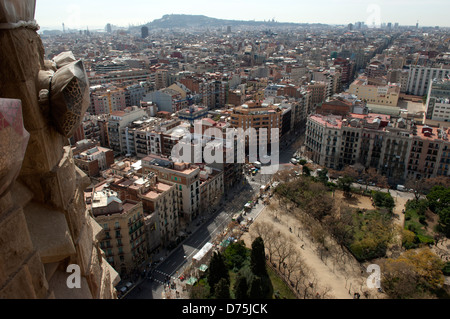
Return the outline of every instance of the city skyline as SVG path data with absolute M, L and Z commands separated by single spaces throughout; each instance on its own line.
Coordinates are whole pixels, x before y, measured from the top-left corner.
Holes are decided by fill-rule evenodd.
M 415 0 L 411 1 L 401 0 L 362 1 L 350 0 L 318 0 L 313 3 L 295 2 L 291 0 L 279 0 L 274 7 L 274 2 L 250 0 L 244 2 L 235 0 L 224 2 L 216 2 L 213 6 L 205 0 L 196 0 L 188 3 L 177 0 L 162 4 L 151 1 L 135 0 L 125 6 L 121 1 L 114 0 L 108 1 L 102 0 L 91 2 L 84 0 L 73 2 L 58 2 L 43 0 L 36 3 L 36 20 L 42 28 L 62 29 L 62 23 L 68 29 L 102 29 L 108 23 L 121 27 L 136 26 L 151 22 L 167 14 L 182 14 L 203 15 L 217 19 L 267 21 L 273 19 L 278 22 L 309 23 L 318 23 L 344 25 L 358 21 L 364 22 L 369 25 L 389 22 L 412 26 L 418 22 L 420 26 L 435 26 L 446 27 L 450 26 L 445 14 L 450 8 L 450 3 L 442 0 L 427 1 L 427 10 L 424 14 L 424 2 Z

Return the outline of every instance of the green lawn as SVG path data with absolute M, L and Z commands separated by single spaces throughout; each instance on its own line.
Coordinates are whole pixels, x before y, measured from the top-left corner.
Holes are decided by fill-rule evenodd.
M 413 208 L 408 208 L 405 214 L 405 221 L 404 228 L 413 232 L 416 234 L 417 238 L 420 243 L 429 243 L 433 242 L 433 238 L 427 231 L 425 225 L 421 224 L 419 220 L 421 216 L 419 213 L 419 209 Z M 417 241 L 416 244 L 418 244 Z
M 282 279 L 278 276 L 278 274 L 268 267 L 267 269 L 269 277 L 271 281 L 273 288 L 274 294 L 277 290 L 281 299 L 297 299 L 295 295 Z M 232 271 L 229 271 L 230 279 L 230 288 L 234 286 L 236 279 L 237 274 Z M 235 299 L 234 293 L 232 288 L 230 290 L 231 299 Z M 275 299 L 275 295 L 273 294 L 272 298 Z
M 267 271 L 270 279 L 272 283 L 274 293 L 278 291 L 281 299 L 297 299 L 297 298 L 291 290 L 286 284 L 271 268 L 267 267 Z M 275 296 L 273 296 L 273 299 L 275 299 Z

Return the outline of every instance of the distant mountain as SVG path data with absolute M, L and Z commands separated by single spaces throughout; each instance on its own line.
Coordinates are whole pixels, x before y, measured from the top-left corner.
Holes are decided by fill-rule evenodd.
M 169 14 L 171 15 L 164 15 L 161 19 L 156 19 L 152 22 L 145 24 L 149 29 L 168 28 L 192 28 L 207 27 L 214 28 L 212 27 L 241 26 L 292 26 L 292 27 L 306 25 L 308 24 L 265 21 L 251 21 L 229 20 L 213 18 L 202 15 Z

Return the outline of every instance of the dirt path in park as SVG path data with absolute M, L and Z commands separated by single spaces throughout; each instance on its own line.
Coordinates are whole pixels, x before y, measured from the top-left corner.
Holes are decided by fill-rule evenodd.
M 332 257 L 322 260 L 316 250 L 316 246 L 307 236 L 302 234 L 300 222 L 295 218 L 286 214 L 279 214 L 279 220 L 275 221 L 271 213 L 265 208 L 250 227 L 250 231 L 244 234 L 241 239 L 244 240 L 247 246 L 251 247 L 251 240 L 252 226 L 259 222 L 267 222 L 274 226 L 274 231 L 280 231 L 299 247 L 304 247 L 299 250 L 307 264 L 314 272 L 316 277 L 319 289 L 326 287 L 331 288 L 327 298 L 340 299 L 352 299 L 355 292 L 360 293 L 363 297 L 363 292 L 367 292 L 370 298 L 381 298 L 385 297 L 374 289 L 368 289 L 366 283 L 367 279 L 370 274 L 364 271 L 358 262 L 351 256 L 346 259 L 345 263 L 341 263 L 334 262 Z M 348 203 L 349 206 L 362 208 L 373 209 L 372 203 L 370 197 L 358 196 L 354 200 Z M 342 193 L 335 192 L 336 200 L 341 200 Z

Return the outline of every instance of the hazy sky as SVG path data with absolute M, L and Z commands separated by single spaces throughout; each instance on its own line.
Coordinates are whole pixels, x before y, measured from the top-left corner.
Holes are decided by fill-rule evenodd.
M 369 24 L 376 23 L 399 22 L 400 25 L 415 25 L 418 20 L 421 26 L 450 26 L 448 15 L 450 11 L 450 0 L 310 0 L 306 1 L 292 0 L 170 0 L 163 1 L 145 0 L 65 0 L 37 0 L 35 19 L 42 28 L 49 27 L 62 29 L 62 22 L 68 28 L 103 28 L 108 23 L 120 26 L 139 25 L 160 18 L 165 14 L 200 14 L 215 18 L 242 20 L 268 20 L 273 18 L 277 21 L 282 22 L 345 24 L 363 21 Z

